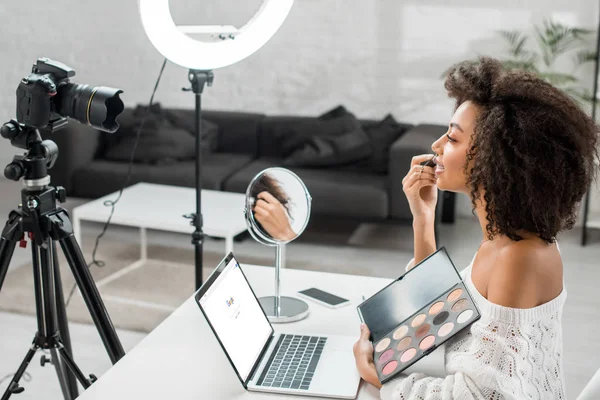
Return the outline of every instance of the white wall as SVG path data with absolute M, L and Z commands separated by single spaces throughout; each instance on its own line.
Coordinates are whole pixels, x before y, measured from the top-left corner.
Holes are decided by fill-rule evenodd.
M 545 17 L 553 17 L 565 22 L 594 28 L 597 24 L 598 2 L 590 0 L 538 0 L 528 1 L 506 0 L 477 1 L 321 0 L 297 0 L 282 28 L 261 50 L 238 64 L 216 71 L 214 85 L 204 91 L 203 102 L 205 108 L 252 111 L 274 114 L 288 113 L 314 115 L 339 104 L 344 104 L 358 116 L 379 118 L 391 111 L 398 120 L 415 123 L 426 122 L 446 124 L 451 114 L 452 104 L 447 98 L 440 75 L 452 63 L 481 54 L 502 55 L 502 43 L 494 32 L 498 29 L 526 29 Z M 78 71 L 73 82 L 117 87 L 124 90 L 123 100 L 129 106 L 148 101 L 162 62 L 162 57 L 147 40 L 137 14 L 137 2 L 133 0 L 74 1 L 4 0 L 0 5 L 0 56 L 0 123 L 15 117 L 15 90 L 21 78 L 29 73 L 31 66 L 38 57 L 46 56 L 66 63 Z M 171 0 L 175 22 L 182 24 L 205 23 L 226 23 L 243 24 L 262 1 L 206 0 L 201 1 Z M 193 95 L 180 90 L 187 82 L 187 69 L 168 63 L 155 100 L 167 106 L 193 107 Z M 5 139 L 0 145 L 0 168 L 9 162 L 17 151 Z M 467 197 L 461 196 L 458 209 L 461 214 L 470 215 Z

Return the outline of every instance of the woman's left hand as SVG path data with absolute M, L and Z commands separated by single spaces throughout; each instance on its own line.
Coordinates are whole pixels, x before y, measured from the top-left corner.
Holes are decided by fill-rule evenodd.
M 359 340 L 354 345 L 353 350 L 357 369 L 361 377 L 367 382 L 378 388 L 383 387 L 377 375 L 373 358 L 373 346 L 369 339 L 370 333 L 369 329 L 365 324 L 361 324 L 361 334 Z

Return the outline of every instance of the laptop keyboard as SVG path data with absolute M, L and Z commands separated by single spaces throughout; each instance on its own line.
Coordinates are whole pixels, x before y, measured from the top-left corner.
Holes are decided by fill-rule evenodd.
M 308 390 L 327 339 L 328 338 L 297 335 L 290 335 L 282 334 L 279 339 L 275 349 L 272 354 L 257 383 L 258 386 L 269 387 Z

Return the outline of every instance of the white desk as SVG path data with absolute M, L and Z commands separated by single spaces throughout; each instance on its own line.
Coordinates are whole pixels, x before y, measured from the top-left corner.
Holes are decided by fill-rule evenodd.
M 123 358 L 77 399 L 83 400 L 100 399 L 113 400 L 124 399 L 175 399 L 179 400 L 222 399 L 305 399 L 310 397 L 270 394 L 245 391 L 193 297 L 186 301 Z M 358 338 L 360 323 L 356 309 L 363 296 L 368 297 L 390 282 L 386 279 L 285 269 L 281 271 L 282 285 L 282 294 L 293 295 L 296 291 L 313 286 L 341 295 L 351 300 L 353 304 L 337 309 L 330 309 L 310 302 L 310 315 L 305 319 L 294 323 L 273 325 L 276 331 L 294 333 L 351 335 Z M 257 296 L 271 295 L 274 290 L 274 269 L 261 266 L 241 265 Z M 442 346 L 410 368 L 406 372 L 423 371 L 439 376 L 443 374 L 444 355 Z M 358 399 L 379 399 L 378 389 L 363 382 L 359 390 Z

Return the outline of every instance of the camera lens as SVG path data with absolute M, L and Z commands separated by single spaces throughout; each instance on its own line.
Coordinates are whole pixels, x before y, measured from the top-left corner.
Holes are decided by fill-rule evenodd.
M 90 125 L 97 129 L 113 133 L 119 128 L 117 117 L 124 109 L 124 105 L 119 96 L 122 90 L 102 86 L 94 87 L 92 86 L 69 83 L 59 87 L 57 103 L 59 108 L 58 112 L 60 115 L 72 118 L 84 124 Z

